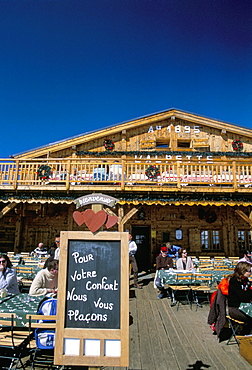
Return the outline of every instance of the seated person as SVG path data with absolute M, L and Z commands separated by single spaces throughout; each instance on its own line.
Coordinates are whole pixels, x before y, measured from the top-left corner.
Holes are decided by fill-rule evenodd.
M 245 251 L 242 258 L 238 261 L 238 263 L 241 262 L 247 262 L 251 264 L 252 265 L 251 255 L 250 251 Z
M 168 257 L 167 254 L 167 248 L 165 247 L 161 247 L 160 253 L 161 254 L 156 257 L 156 270 L 162 270 L 166 269 L 173 268 L 173 262 L 172 258 Z M 161 283 L 156 283 L 156 285 L 159 290 L 158 300 L 168 296 L 168 290 L 163 287 Z
M 55 251 L 57 248 L 57 244 L 55 241 L 52 246 L 51 246 L 47 252 L 48 254 L 46 255 L 54 257 L 55 253 Z
M 6 254 L 0 254 L 0 289 L 6 289 L 6 293 L 18 294 L 20 293 L 17 280 L 15 268 L 12 268 L 12 264 L 9 258 Z
M 166 242 L 166 246 L 168 250 L 168 256 L 174 258 L 178 259 L 178 252 L 180 248 L 181 247 L 174 245 L 170 245 L 172 244 L 168 242 L 167 244 Z
M 39 243 L 37 247 L 32 253 L 31 251 L 31 255 L 32 255 L 39 258 L 43 256 L 47 256 L 48 254 L 47 250 L 44 246 L 43 243 Z
M 180 248 L 179 252 L 178 250 L 178 255 L 179 257 L 177 261 L 176 262 L 176 266 L 177 270 L 192 270 L 194 267 L 193 263 L 190 257 L 187 256 L 187 253 L 186 249 L 182 248 Z
M 56 260 L 50 260 L 46 268 L 40 270 L 35 277 L 31 285 L 29 292 L 30 295 L 35 296 L 46 295 L 49 293 L 53 294 L 57 292 L 58 282 L 58 261 Z
M 172 246 L 170 242 L 167 242 L 166 245 L 167 251 L 167 255 L 172 258 L 175 258 L 175 254 L 172 249 Z
M 252 287 L 250 282 L 248 278 L 251 276 L 251 265 L 247 262 L 239 262 L 236 266 L 233 274 L 230 276 L 228 294 L 228 303 L 229 315 L 233 318 L 245 322 L 244 327 L 240 335 L 246 335 L 251 333 L 252 327 L 252 318 L 239 310 L 240 303 L 244 302 L 245 303 L 250 303 L 252 300 Z

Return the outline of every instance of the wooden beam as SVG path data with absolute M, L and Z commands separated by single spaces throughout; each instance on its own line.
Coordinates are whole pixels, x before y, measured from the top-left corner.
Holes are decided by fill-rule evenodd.
M 117 216 L 118 217 L 112 210 L 108 208 L 104 208 L 104 209 L 106 212 L 108 214 L 112 216 Z
M 122 221 L 124 214 L 124 208 L 121 204 L 118 209 L 118 230 L 119 232 L 123 232 L 124 230 Z
M 124 224 L 139 210 L 136 208 L 134 208 L 130 210 L 123 218 L 121 222 L 123 223 L 121 224 Z
M 235 210 L 236 213 L 244 220 L 252 227 L 252 221 L 243 211 L 239 210 Z
M 15 203 L 10 203 L 5 207 L 3 209 L 0 213 L 0 219 L 11 210 L 18 204 Z

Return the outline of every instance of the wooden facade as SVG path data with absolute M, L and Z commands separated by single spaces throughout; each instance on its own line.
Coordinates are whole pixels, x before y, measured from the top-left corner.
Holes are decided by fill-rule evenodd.
M 140 269 L 145 270 L 152 266 L 157 251 L 162 243 L 169 242 L 187 248 L 191 255 L 222 255 L 231 256 L 241 254 L 244 250 L 251 249 L 252 201 L 252 130 L 178 110 L 171 109 L 166 111 L 67 139 L 16 155 L 9 159 L 0 159 L 0 251 L 31 251 L 41 241 L 47 246 L 51 245 L 56 234 L 63 230 L 87 230 L 86 225 L 78 226 L 73 219 L 72 215 L 76 208 L 74 200 L 81 196 L 94 193 L 101 193 L 111 195 L 119 200 L 115 207 L 110 209 L 111 213 L 119 216 L 119 225 L 115 225 L 110 231 L 121 231 L 130 230 L 139 246 L 138 258 Z M 91 206 L 89 205 L 79 209 L 83 211 Z

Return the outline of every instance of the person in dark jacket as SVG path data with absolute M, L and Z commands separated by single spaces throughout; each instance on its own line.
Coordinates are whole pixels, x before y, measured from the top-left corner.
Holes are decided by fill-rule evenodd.
M 173 262 L 172 258 L 167 256 L 167 247 L 161 247 L 160 253 L 161 254 L 156 257 L 156 269 L 158 270 L 162 269 L 166 269 L 173 268 Z
M 167 256 L 167 247 L 161 247 L 160 253 L 161 254 L 156 257 L 156 270 L 162 270 L 166 269 L 173 268 L 173 262 L 172 258 Z M 168 290 L 164 288 L 164 287 L 161 283 L 157 283 L 156 285 L 159 290 L 158 300 L 166 297 L 169 296 L 168 291 Z
M 242 333 L 243 335 L 250 334 L 252 329 L 252 318 L 241 311 L 239 307 L 241 303 L 248 303 L 252 302 L 252 289 L 251 284 L 248 278 L 250 277 L 251 273 L 251 265 L 247 262 L 239 262 L 235 268 L 234 272 L 231 276 L 229 283 L 228 298 L 228 303 L 229 315 L 233 318 L 245 322 L 245 324 Z
M 208 317 L 208 323 L 216 333 L 219 338 L 221 336 L 220 335 L 225 325 L 226 321 L 226 310 L 228 293 L 229 281 L 229 275 L 227 278 L 223 278 L 217 287 L 217 290 L 212 294 L 210 304 L 210 309 Z

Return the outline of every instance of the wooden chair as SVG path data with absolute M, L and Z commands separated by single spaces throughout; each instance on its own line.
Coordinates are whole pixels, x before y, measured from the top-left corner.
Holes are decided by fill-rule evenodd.
M 223 266 L 224 264 L 223 259 L 216 259 L 218 260 L 215 259 L 213 264 L 215 265 L 213 266 Z
M 237 320 L 228 315 L 226 317 L 228 321 L 230 327 L 232 331 L 232 333 L 226 344 L 228 345 L 231 344 L 238 344 L 239 346 L 239 343 L 236 337 L 236 335 L 238 331 L 244 324 L 244 322 Z
M 31 370 L 38 366 L 39 368 L 50 369 L 53 367 L 54 359 L 54 350 L 46 349 L 42 349 L 38 348 L 34 339 L 29 342 L 30 356 Z M 33 315 L 28 314 L 26 317 L 28 321 L 27 325 L 29 329 L 29 334 L 33 335 L 35 329 L 39 328 L 40 329 L 47 330 L 52 329 L 56 330 L 56 315 L 51 315 L 47 316 L 45 315 L 31 314 Z M 38 322 L 42 320 L 43 318 L 43 322 Z
M 34 278 L 35 274 L 33 267 L 29 267 L 22 265 L 17 265 L 19 266 L 14 266 L 14 267 L 16 271 L 18 282 L 19 282 L 20 292 L 23 292 L 27 291 L 30 287 Z
M 7 252 L 7 256 L 10 258 L 14 257 L 14 252 Z
M 28 252 L 22 252 L 20 253 L 22 257 L 29 257 L 30 255 L 30 253 Z
M 30 335 L 29 331 L 25 328 L 16 326 L 16 314 L 7 312 L 0 312 L 0 325 L 2 329 L 0 332 L 0 347 L 1 369 L 21 369 L 25 370 L 25 366 L 21 358 L 27 356 L 27 346 L 30 340 Z
M 196 305 L 196 310 L 198 306 L 199 307 L 202 307 L 202 303 L 205 301 L 201 301 L 201 304 L 199 300 L 201 298 L 203 298 L 203 299 L 207 298 L 206 303 L 210 303 L 209 297 L 210 295 L 211 286 L 213 282 L 213 279 L 212 274 L 205 274 L 197 275 L 196 273 L 194 281 L 194 285 L 191 285 L 191 288 L 193 297 L 193 301 Z
M 208 261 L 210 260 L 210 256 L 199 256 L 199 260 L 203 260 Z
M 24 274 L 30 274 L 34 273 L 34 270 L 32 266 L 18 265 L 14 267 L 17 273 Z
M 228 266 L 224 265 L 215 265 L 214 268 L 216 270 L 228 270 L 229 269 Z
M 199 268 L 202 269 L 202 268 L 207 269 L 213 269 L 213 264 L 211 263 L 200 263 Z
M 238 257 L 228 257 L 228 260 L 231 261 L 233 267 L 235 267 L 237 264 L 240 258 Z
M 181 302 L 185 301 L 189 304 L 191 309 L 191 304 L 190 295 L 191 289 L 192 275 L 187 273 L 178 273 L 176 279 L 176 284 L 174 285 L 169 285 L 172 290 L 172 302 L 176 302 L 177 306 L 177 311 L 179 308 L 179 306 Z

